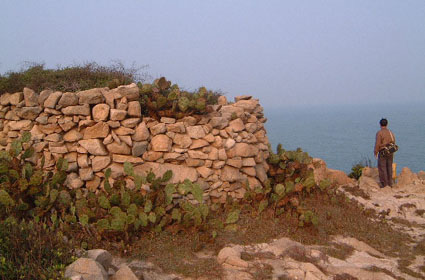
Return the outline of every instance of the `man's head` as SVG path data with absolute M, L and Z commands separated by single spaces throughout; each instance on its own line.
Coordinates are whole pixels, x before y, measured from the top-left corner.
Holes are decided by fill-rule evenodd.
M 383 118 L 382 118 L 379 123 L 380 123 L 381 128 L 382 127 L 386 127 L 388 124 L 388 123 L 387 119 Z

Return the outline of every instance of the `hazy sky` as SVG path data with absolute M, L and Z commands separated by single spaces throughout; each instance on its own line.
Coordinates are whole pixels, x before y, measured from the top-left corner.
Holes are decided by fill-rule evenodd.
M 296 0 L 290 1 L 210 0 L 94 1 L 0 0 L 0 73 L 19 69 L 24 61 L 43 62 L 49 67 L 93 61 L 106 65 L 117 58 L 126 64 L 149 65 L 146 71 L 154 78 L 164 76 L 187 89 L 195 89 L 203 85 L 210 89 L 221 90 L 230 98 L 242 94 L 249 94 L 259 98 L 264 107 L 311 104 L 349 104 L 376 103 L 382 100 L 391 100 L 395 102 L 425 102 L 425 0 Z

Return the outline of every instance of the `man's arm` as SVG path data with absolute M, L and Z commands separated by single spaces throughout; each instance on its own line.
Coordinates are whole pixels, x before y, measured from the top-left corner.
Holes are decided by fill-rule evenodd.
M 379 131 L 376 133 L 376 137 L 374 149 L 374 154 L 376 158 L 377 158 L 379 151 L 379 145 L 380 147 L 379 143 L 381 142 L 380 139 L 381 141 L 380 137 L 381 138 Z

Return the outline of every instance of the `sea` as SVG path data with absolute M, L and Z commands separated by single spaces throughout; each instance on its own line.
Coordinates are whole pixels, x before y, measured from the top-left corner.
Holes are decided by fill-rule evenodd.
M 334 105 L 300 106 L 277 108 L 264 108 L 264 116 L 268 119 L 265 125 L 270 143 L 274 151 L 280 142 L 285 150 L 294 150 L 299 147 L 304 151 L 308 152 L 310 156 L 323 159 L 329 168 L 341 170 L 349 174 L 352 166 L 358 163 L 369 164 L 376 168 L 377 163 L 373 154 L 376 132 L 380 129 L 379 120 L 385 117 L 388 121 L 388 128 L 394 133 L 399 150 L 395 153 L 394 160 L 397 165 L 397 173 L 401 172 L 403 167 L 407 167 L 414 172 L 425 170 L 425 103 L 418 103 L 414 104 L 390 104 L 380 105 L 376 104 L 362 105 Z

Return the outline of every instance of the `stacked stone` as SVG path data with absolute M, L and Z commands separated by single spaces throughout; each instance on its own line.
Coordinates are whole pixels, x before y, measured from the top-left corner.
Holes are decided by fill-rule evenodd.
M 228 196 L 239 199 L 243 197 L 247 188 L 261 187 L 267 178 L 268 141 L 264 127 L 263 109 L 258 100 L 248 96 L 236 97 L 234 103 L 229 104 L 224 96 L 219 98 L 219 104 L 213 106 L 207 115 L 186 117 L 178 120 L 164 117 L 159 120 L 148 118 L 142 118 L 139 91 L 136 83 L 112 89 L 97 88 L 75 93 L 45 90 L 38 94 L 27 88 L 20 92 L 12 94 L 3 94 L 0 99 L 0 149 L 9 149 L 12 141 L 27 131 L 32 133 L 32 143 L 36 153 L 30 160 L 40 165 L 42 155 L 45 159 L 44 169 L 53 170 L 58 159 L 62 156 L 69 161 L 67 186 L 71 188 L 80 188 L 84 186 L 94 192 L 102 185 L 105 169 L 112 168 L 111 182 L 124 174 L 123 167 L 124 161 L 134 164 L 136 173 L 145 174 L 151 170 L 160 177 L 167 170 L 173 170 L 171 182 L 176 183 L 188 179 L 203 186 L 205 199 L 214 202 L 225 202 Z M 135 185 L 130 179 L 126 178 L 128 187 Z

